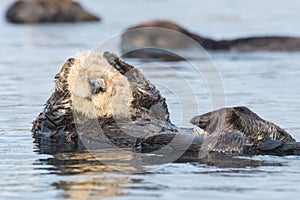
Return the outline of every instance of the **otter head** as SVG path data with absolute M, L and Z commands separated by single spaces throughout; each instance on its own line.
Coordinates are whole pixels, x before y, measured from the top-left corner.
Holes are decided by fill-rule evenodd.
M 130 117 L 130 113 L 132 98 L 132 87 L 127 78 L 111 65 L 108 62 L 106 58 L 99 54 L 95 53 L 83 53 L 76 56 L 74 64 L 70 70 L 67 82 L 68 82 L 71 100 L 72 102 L 73 112 L 80 114 L 88 118 L 107 118 L 111 117 L 118 118 Z

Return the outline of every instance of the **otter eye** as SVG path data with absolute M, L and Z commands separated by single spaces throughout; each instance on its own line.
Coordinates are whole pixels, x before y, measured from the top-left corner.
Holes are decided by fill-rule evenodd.
M 97 94 L 101 92 L 106 92 L 105 82 L 104 79 L 100 78 L 90 78 L 89 77 L 88 82 L 89 80 L 90 90 L 92 94 Z

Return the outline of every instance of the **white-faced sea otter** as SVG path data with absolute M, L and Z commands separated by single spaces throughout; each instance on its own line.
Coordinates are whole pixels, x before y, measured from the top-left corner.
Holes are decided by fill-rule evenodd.
M 49 137 L 54 139 L 58 144 L 69 143 L 77 143 L 79 134 L 78 127 L 86 129 L 84 132 L 88 132 L 91 127 L 95 127 L 95 124 L 89 124 L 96 120 L 98 124 L 111 140 L 119 146 L 129 147 L 144 146 L 141 150 L 160 148 L 156 145 L 149 145 L 145 140 L 149 141 L 159 137 L 167 141 L 171 140 L 178 132 L 177 127 L 170 122 L 168 109 L 164 99 L 154 85 L 151 84 L 143 75 L 140 70 L 126 63 L 114 55 L 107 52 L 102 55 L 95 53 L 84 53 L 68 60 L 63 66 L 60 72 L 56 76 L 56 87 L 50 98 L 47 102 L 43 112 L 38 116 L 33 125 L 32 131 L 36 137 Z M 136 137 L 130 136 L 134 133 L 144 137 Z M 131 133 L 131 135 L 126 134 L 124 130 Z
M 89 52 L 81 54 L 73 58 L 68 59 L 56 77 L 56 86 L 43 111 L 34 122 L 32 129 L 35 138 L 50 138 L 57 146 L 68 144 L 78 145 L 81 139 L 92 141 L 97 140 L 106 143 L 105 148 L 111 143 L 119 147 L 141 152 L 152 152 L 160 149 L 167 145 L 174 151 L 184 149 L 186 153 L 198 155 L 199 151 L 205 149 L 209 152 L 216 152 L 246 154 L 260 154 L 289 155 L 300 154 L 300 146 L 285 130 L 270 122 L 264 120 L 248 109 L 244 107 L 226 108 L 195 117 L 190 122 L 205 130 L 202 134 L 195 134 L 192 129 L 181 129 L 172 124 L 169 117 L 169 113 L 165 99 L 161 95 L 158 89 L 142 74 L 140 70 L 128 64 L 115 55 L 105 51 L 103 55 Z M 177 137 L 177 143 L 172 143 L 173 139 Z

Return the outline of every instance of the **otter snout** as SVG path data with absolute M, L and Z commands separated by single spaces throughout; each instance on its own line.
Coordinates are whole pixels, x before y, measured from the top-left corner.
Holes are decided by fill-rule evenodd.
M 90 90 L 92 94 L 97 94 L 101 92 L 106 92 L 106 88 L 104 79 L 100 78 L 90 78 L 89 80 Z

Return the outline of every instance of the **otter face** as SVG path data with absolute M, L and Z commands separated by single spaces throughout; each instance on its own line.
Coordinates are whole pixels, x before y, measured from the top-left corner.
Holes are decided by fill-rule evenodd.
M 105 80 L 103 78 L 91 77 L 92 78 L 88 78 L 89 86 L 90 84 L 90 89 L 91 93 L 95 95 L 96 94 L 100 93 L 101 92 L 106 92 Z
M 130 116 L 131 103 L 133 98 L 132 97 L 131 85 L 126 77 L 109 64 L 103 56 L 95 53 L 86 53 L 78 55 L 75 59 L 76 61 L 69 74 L 68 83 L 71 96 L 73 110 L 89 118 L 107 117 L 122 118 L 129 118 Z

